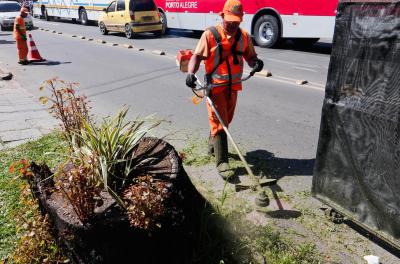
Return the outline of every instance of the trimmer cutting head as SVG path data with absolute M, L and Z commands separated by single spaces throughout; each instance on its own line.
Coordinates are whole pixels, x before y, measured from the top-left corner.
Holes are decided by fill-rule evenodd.
M 263 191 L 259 192 L 255 200 L 255 204 L 258 206 L 262 207 L 266 207 L 270 204 L 270 200 L 269 199 L 265 192 L 266 191 Z
M 235 191 L 238 192 L 240 191 L 249 189 L 256 190 L 258 186 L 252 181 L 248 180 L 244 180 L 237 184 L 235 184 Z M 273 185 L 277 183 L 277 180 L 275 179 L 259 179 L 259 182 L 262 187 L 269 186 Z M 247 177 L 246 179 L 248 179 Z

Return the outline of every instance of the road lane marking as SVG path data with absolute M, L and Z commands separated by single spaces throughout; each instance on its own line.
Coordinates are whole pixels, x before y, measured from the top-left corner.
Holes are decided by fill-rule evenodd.
M 297 66 L 300 67 L 314 68 L 317 69 L 323 68 L 324 69 L 328 69 L 328 67 L 315 65 L 305 64 L 292 62 L 278 59 L 269 58 L 265 60 L 267 60 L 286 64 Z
M 291 68 L 302 70 L 309 71 L 317 73 L 319 71 L 316 70 L 303 67 L 299 67 L 295 66 L 297 67 L 293 67 Z
M 307 83 L 302 85 L 296 84 L 296 80 L 294 79 L 289 78 L 277 75 L 273 75 L 273 76 L 267 78 L 265 77 L 254 75 L 255 77 L 260 78 L 267 80 L 283 83 L 288 84 L 290 84 L 297 87 L 308 88 L 316 90 L 323 91 L 325 90 L 325 86 L 324 85 L 310 82 Z M 251 72 L 246 70 L 245 69 L 244 74 L 248 74 Z
M 35 19 L 35 24 L 42 24 L 47 25 L 50 23 L 48 22 L 46 22 L 38 20 Z M 59 26 L 61 25 L 58 23 L 50 22 L 51 26 L 52 25 Z

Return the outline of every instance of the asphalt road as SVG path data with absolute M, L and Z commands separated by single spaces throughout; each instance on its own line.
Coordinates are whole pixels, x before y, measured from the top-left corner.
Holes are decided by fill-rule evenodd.
M 307 50 L 302 49 L 298 49 L 289 41 L 284 44 L 282 48 L 278 49 L 265 49 L 256 47 L 257 53 L 265 62 L 268 69 L 271 70 L 275 77 L 282 77 L 283 80 L 297 80 L 299 79 L 306 80 L 315 85 L 321 87 L 325 86 L 329 62 L 331 47 L 330 40 L 323 40 Z M 53 29 L 59 31 L 95 38 L 101 38 L 105 40 L 120 43 L 128 43 L 133 45 L 138 48 L 151 48 L 165 51 L 168 55 L 175 56 L 178 49 L 184 49 L 193 48 L 196 46 L 199 36 L 189 31 L 183 31 L 171 30 L 169 34 L 165 36 L 161 39 L 153 37 L 152 34 L 142 34 L 131 40 L 126 39 L 122 33 L 111 33 L 106 36 L 102 36 L 97 26 L 83 26 L 78 24 L 74 24 L 68 20 L 45 21 L 36 19 L 34 24 L 40 27 Z
M 64 80 L 80 83 L 80 90 L 92 100 L 95 113 L 103 115 L 112 114 L 124 105 L 130 106 L 132 117 L 138 114 L 144 115 L 153 114 L 170 122 L 164 124 L 163 128 L 169 136 L 174 137 L 179 133 L 204 137 L 208 134 L 208 123 L 204 105 L 194 106 L 190 100 L 192 93 L 184 85 L 185 75 L 178 71 L 173 58 L 179 48 L 193 47 L 197 40 L 192 37 L 174 35 L 159 39 L 149 36 L 142 36 L 131 41 L 137 47 L 144 47 L 145 51 L 139 51 L 70 37 L 66 34 L 76 34 L 97 38 L 101 37 L 96 26 L 89 27 L 63 22 L 44 22 L 36 20 L 36 26 L 61 31 L 62 35 L 35 29 L 32 33 L 40 53 L 49 61 L 40 65 L 21 66 L 17 64 L 16 48 L 10 32 L 3 32 L 0 42 L 0 59 L 15 75 L 17 80 L 29 91 L 40 96 L 38 88 L 44 80 L 57 76 Z M 322 87 L 310 85 L 298 86 L 289 77 L 300 72 L 289 67 L 285 69 L 282 62 L 280 74 L 287 80 L 256 77 L 245 83 L 245 90 L 240 95 L 235 118 L 231 128 L 233 134 L 246 150 L 264 149 L 280 157 L 288 157 L 296 159 L 311 159 L 315 157 L 319 128 L 320 114 L 324 92 Z M 295 63 L 295 57 L 302 57 L 298 61 L 299 65 L 307 62 L 312 65 L 316 57 L 328 61 L 328 56 L 307 52 L 299 52 L 286 49 L 279 50 L 257 49 L 263 59 L 265 54 L 266 65 L 274 74 L 275 68 L 270 68 L 269 58 L 277 60 L 287 53 L 286 66 Z M 106 42 L 129 43 L 127 39 L 121 36 L 107 36 Z M 167 56 L 158 56 L 151 53 L 152 49 L 161 49 L 166 50 Z M 322 72 L 318 78 L 323 79 Z

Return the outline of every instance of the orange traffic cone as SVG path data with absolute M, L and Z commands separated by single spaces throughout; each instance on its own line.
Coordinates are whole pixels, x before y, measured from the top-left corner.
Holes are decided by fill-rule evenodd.
M 36 46 L 32 36 L 33 35 L 29 34 L 29 49 L 30 51 L 28 56 L 28 60 L 31 62 L 37 62 L 46 61 L 40 55 L 40 54 Z

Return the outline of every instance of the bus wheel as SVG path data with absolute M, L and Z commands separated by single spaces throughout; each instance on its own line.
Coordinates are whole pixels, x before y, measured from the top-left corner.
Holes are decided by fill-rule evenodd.
M 107 35 L 108 33 L 108 31 L 104 23 L 102 22 L 100 22 L 99 25 L 100 30 L 102 35 Z
M 280 38 L 280 35 L 278 22 L 276 17 L 269 15 L 265 15 L 258 18 L 254 26 L 253 30 L 255 42 L 256 42 L 258 46 L 267 48 L 274 47 L 278 42 Z
M 86 10 L 83 7 L 79 12 L 79 19 L 82 25 L 88 25 L 88 18 Z
M 128 39 L 132 39 L 134 35 L 134 31 L 133 33 L 131 26 L 128 24 L 126 24 L 125 27 L 125 34 Z
M 167 19 L 165 13 L 161 12 L 160 13 L 160 21 L 162 24 L 162 35 L 165 35 L 168 31 L 167 23 Z

